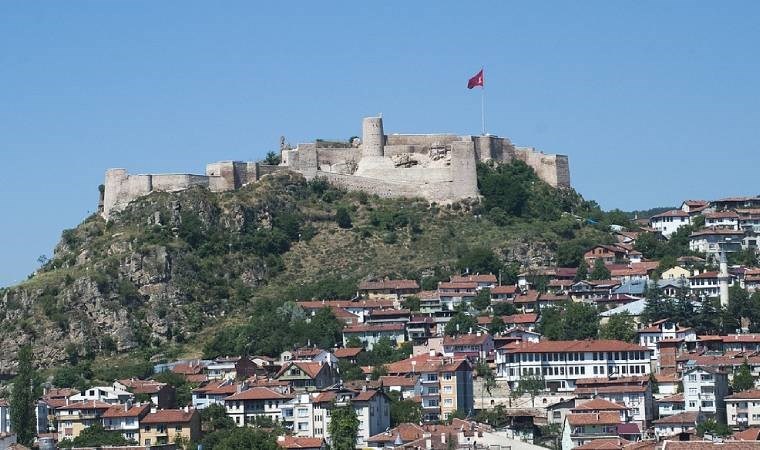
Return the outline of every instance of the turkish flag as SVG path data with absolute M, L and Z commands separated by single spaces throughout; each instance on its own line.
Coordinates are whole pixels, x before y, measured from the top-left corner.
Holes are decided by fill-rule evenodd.
M 484 72 L 482 68 L 477 74 L 468 80 L 467 88 L 470 89 L 475 88 L 473 87 L 479 86 L 483 87 L 484 85 Z

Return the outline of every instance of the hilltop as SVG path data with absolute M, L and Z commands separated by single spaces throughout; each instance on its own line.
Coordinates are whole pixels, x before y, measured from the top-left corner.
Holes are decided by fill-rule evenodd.
M 531 267 L 577 264 L 584 248 L 594 243 L 611 242 L 606 217 L 594 202 L 585 201 L 571 189 L 556 189 L 541 181 L 527 165 L 519 161 L 495 167 L 478 165 L 478 184 L 483 198 L 442 206 L 419 199 L 384 199 L 364 193 L 341 190 L 318 178 L 307 182 L 302 175 L 287 171 L 267 175 L 257 182 L 231 192 L 213 192 L 199 186 L 177 193 L 154 192 L 131 203 L 107 221 L 95 214 L 75 228 L 64 231 L 52 257 L 38 272 L 19 285 L 0 291 L 0 330 L 0 373 L 13 369 L 18 346 L 32 341 L 37 363 L 43 367 L 101 355 L 140 352 L 141 357 L 159 359 L 170 356 L 198 355 L 217 330 L 245 322 L 262 311 L 254 306 L 263 300 L 269 305 L 310 298 L 351 298 L 361 279 L 392 277 L 413 278 L 429 288 L 459 270 L 500 272 L 504 282 L 513 282 L 518 272 Z

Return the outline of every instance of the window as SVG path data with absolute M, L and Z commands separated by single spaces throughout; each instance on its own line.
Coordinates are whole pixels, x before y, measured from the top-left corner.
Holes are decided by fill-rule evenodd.
M 444 380 L 451 380 L 452 378 L 452 373 L 450 372 L 445 372 L 443 375 Z
M 443 391 L 445 394 L 449 394 L 452 393 L 452 386 L 445 386 L 443 387 Z
M 452 406 L 453 404 L 453 399 L 449 398 L 445 399 L 444 400 L 444 405 L 448 406 Z
M 175 430 L 177 433 L 181 433 L 182 429 L 182 426 L 180 425 L 176 425 L 175 428 Z

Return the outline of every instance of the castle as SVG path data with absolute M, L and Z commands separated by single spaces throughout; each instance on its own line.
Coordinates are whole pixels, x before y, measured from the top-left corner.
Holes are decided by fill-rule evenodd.
M 226 161 L 207 164 L 205 175 L 181 174 L 160 174 L 130 175 L 123 169 L 107 169 L 99 209 L 106 220 L 112 212 L 123 210 L 131 201 L 155 191 L 175 192 L 195 186 L 203 186 L 215 192 L 230 191 L 256 181 L 267 174 L 282 170 L 291 170 L 301 173 L 308 179 L 323 177 L 333 184 L 351 190 L 360 190 L 383 197 L 421 197 L 431 202 L 446 203 L 478 197 L 476 170 L 477 162 L 493 161 L 506 163 L 515 160 L 523 161 L 535 170 L 538 176 L 553 187 L 570 187 L 569 161 L 566 155 L 545 154 L 532 148 L 514 146 L 507 138 L 490 135 L 483 136 L 443 134 L 384 134 L 382 117 L 363 118 L 361 139 L 355 137 L 349 142 L 339 142 L 318 140 L 291 148 L 281 139 L 281 163 L 276 166 L 252 162 Z

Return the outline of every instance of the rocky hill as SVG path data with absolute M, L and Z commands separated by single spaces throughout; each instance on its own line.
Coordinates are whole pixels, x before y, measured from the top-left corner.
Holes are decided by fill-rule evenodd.
M 572 190 L 558 191 L 539 181 L 527 166 L 516 164 L 497 168 L 479 167 L 482 202 L 440 206 L 420 200 L 389 200 L 336 189 L 319 179 L 307 183 L 302 176 L 291 172 L 276 173 L 238 191 L 214 194 L 200 187 L 177 193 L 155 193 L 136 201 L 106 222 L 95 214 L 74 229 L 64 231 L 51 259 L 24 283 L 0 291 L 0 373 L 13 370 L 18 346 L 31 341 L 37 364 L 49 368 L 78 355 L 114 354 L 149 349 L 151 354 L 196 355 L 217 329 L 246 321 L 261 298 L 276 302 L 308 298 L 344 298 L 352 295 L 359 280 L 376 277 L 409 277 L 431 286 L 457 269 L 500 270 L 504 279 L 511 282 L 519 269 L 576 261 L 584 245 L 611 240 L 601 225 L 586 226 L 584 217 L 604 218 L 594 203 L 585 201 Z

